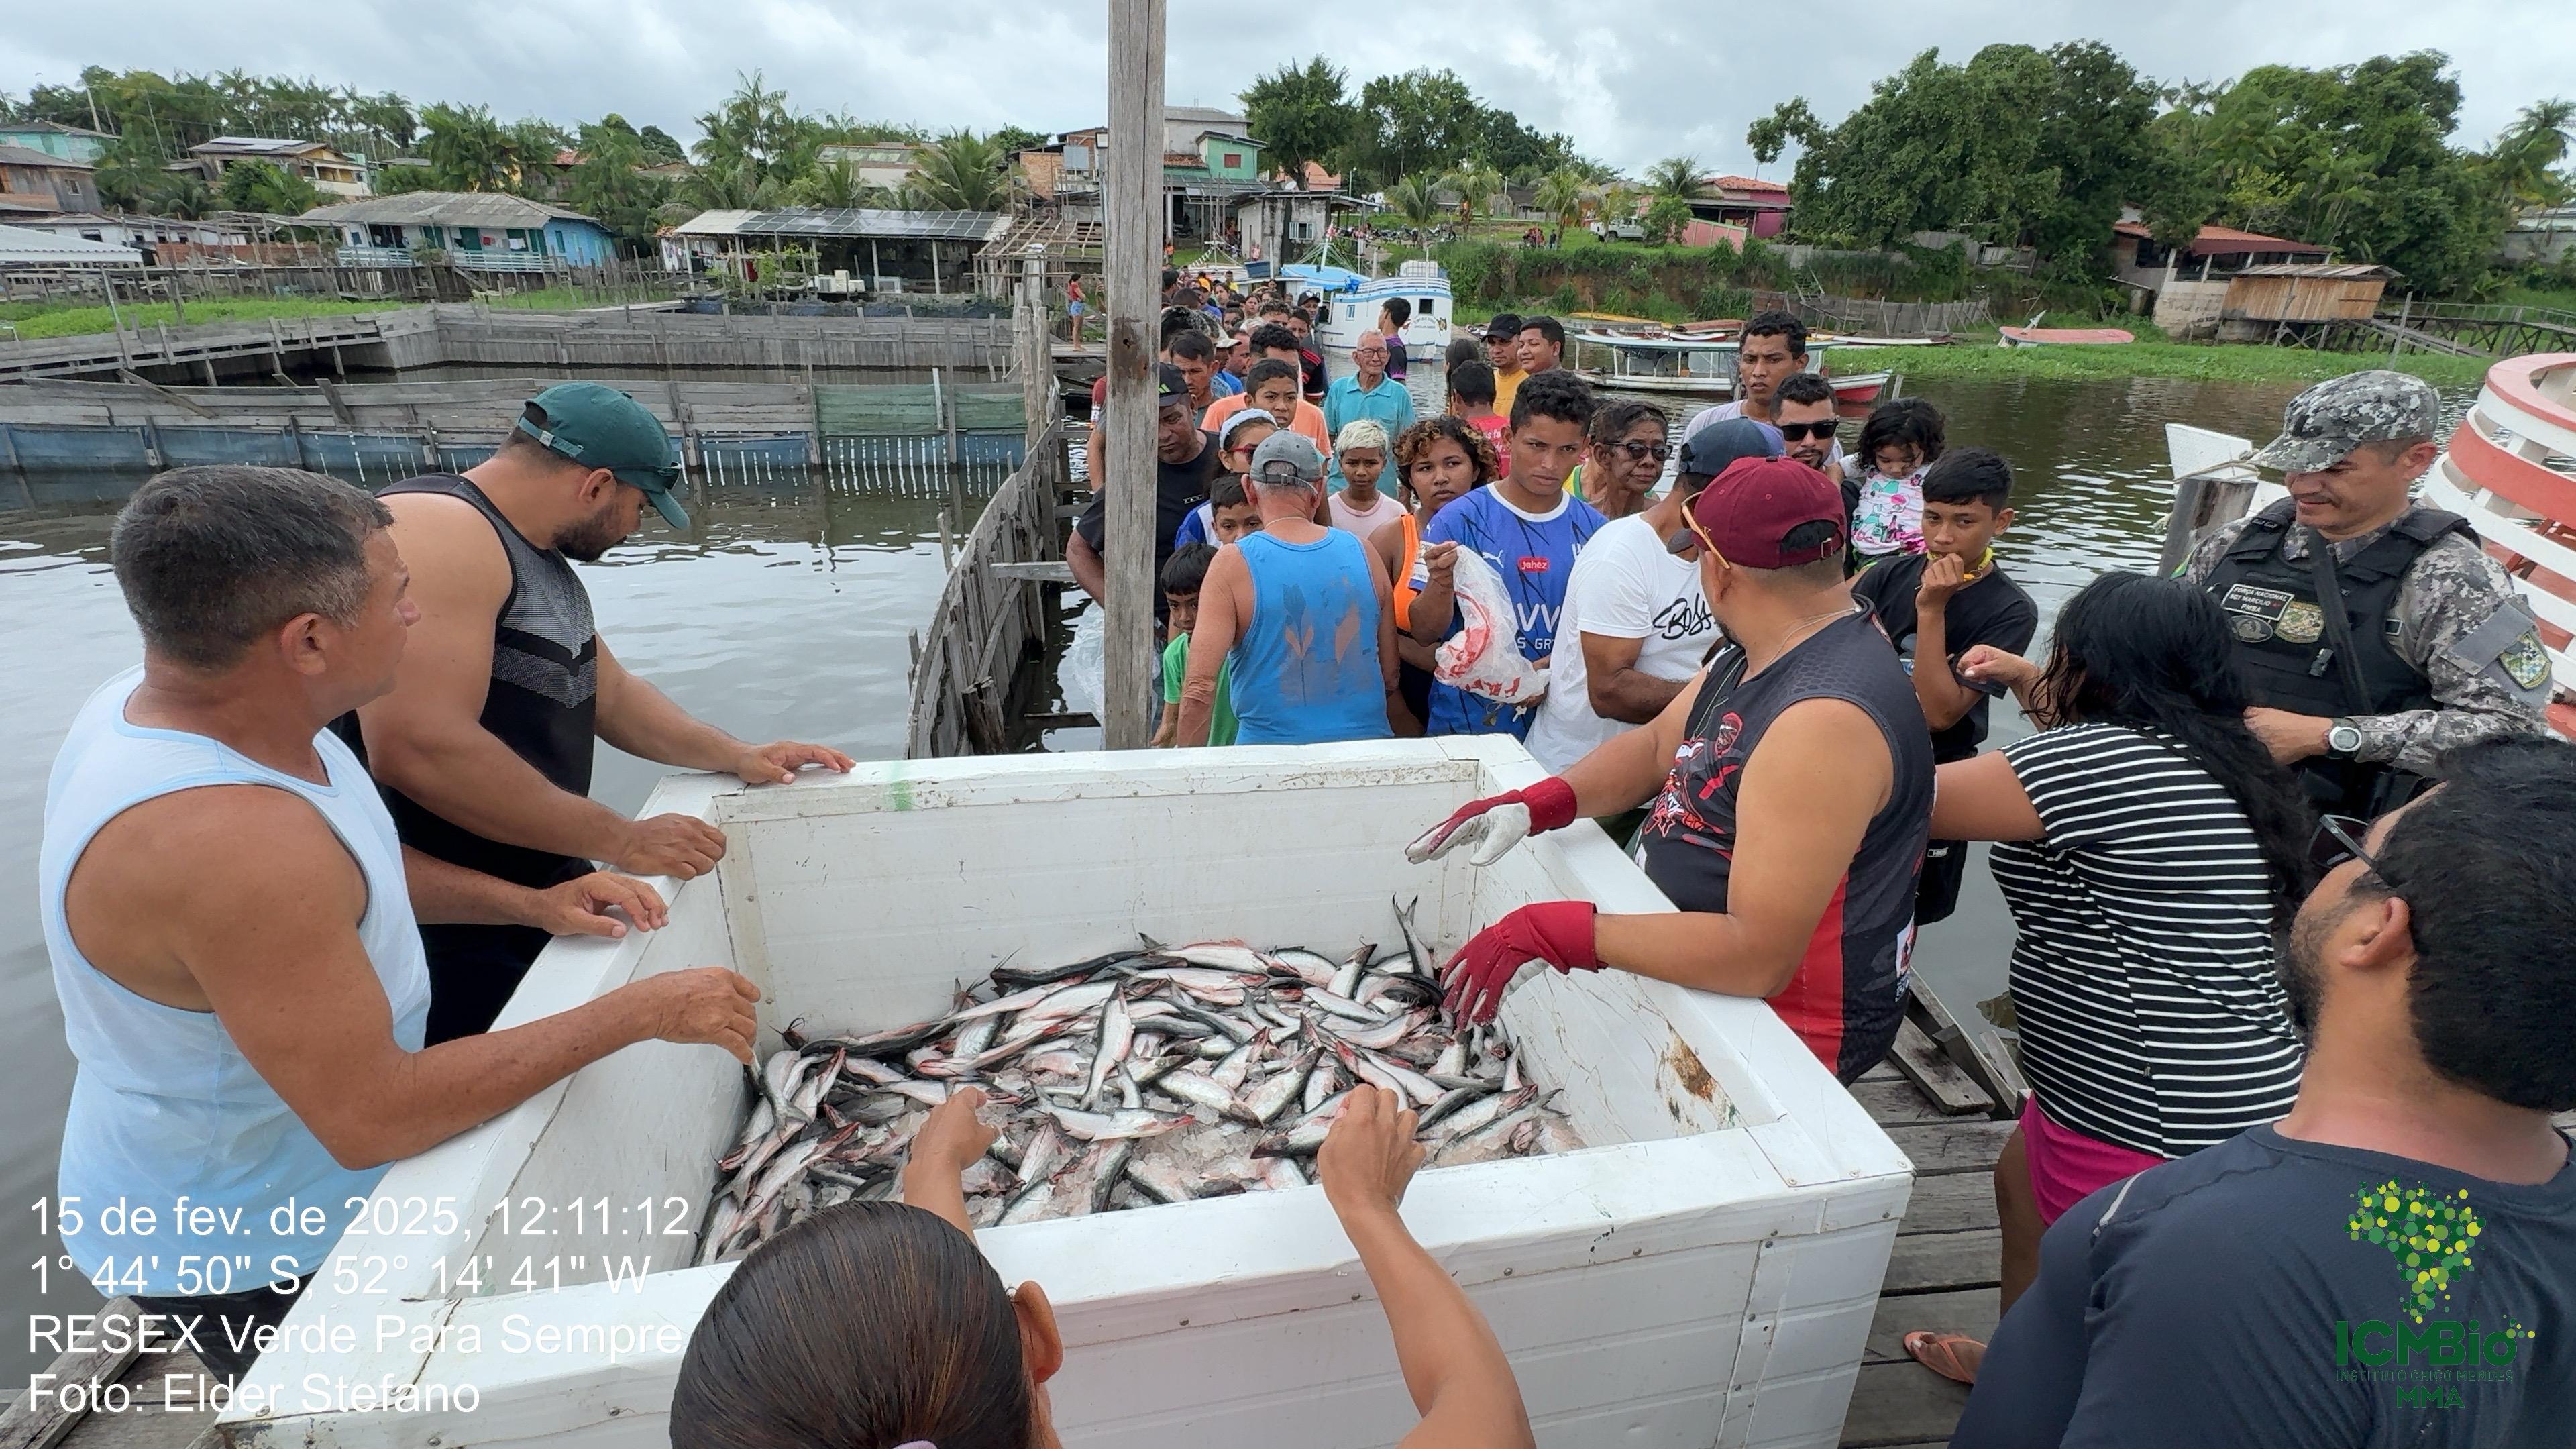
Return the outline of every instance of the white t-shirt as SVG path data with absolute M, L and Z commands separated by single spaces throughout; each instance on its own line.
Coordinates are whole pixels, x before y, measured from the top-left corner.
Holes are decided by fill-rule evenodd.
M 1637 726 L 1600 717 L 1591 706 L 1581 633 L 1643 641 L 1635 668 L 1658 679 L 1687 680 L 1696 672 L 1719 632 L 1704 597 L 1696 562 L 1675 557 L 1641 514 L 1605 523 L 1581 552 L 1570 575 L 1547 691 L 1526 741 L 1531 752 L 1550 772 L 1560 772 L 1601 744 Z
M 1704 428 L 1719 421 L 1742 417 L 1744 405 L 1741 399 L 1711 406 L 1694 415 L 1689 421 L 1683 432 L 1684 441 Z M 1825 471 L 1838 482 L 1842 479 L 1845 460 L 1837 437 L 1829 449 Z
M 1402 504 L 1386 492 L 1380 491 L 1375 504 L 1366 511 L 1354 509 L 1347 504 L 1345 492 L 1333 492 L 1328 497 L 1328 506 L 1333 526 L 1356 534 L 1366 541 L 1379 527 L 1397 520 L 1405 511 Z

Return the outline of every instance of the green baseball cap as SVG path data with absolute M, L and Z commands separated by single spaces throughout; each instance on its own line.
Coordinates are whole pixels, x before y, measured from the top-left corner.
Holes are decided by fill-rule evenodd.
M 660 515 L 675 529 L 687 529 L 689 517 L 673 492 L 681 477 L 668 433 L 652 413 L 628 394 L 595 382 L 567 382 L 548 387 L 527 402 L 516 428 L 549 449 L 584 466 L 609 469 L 619 480 L 642 491 Z

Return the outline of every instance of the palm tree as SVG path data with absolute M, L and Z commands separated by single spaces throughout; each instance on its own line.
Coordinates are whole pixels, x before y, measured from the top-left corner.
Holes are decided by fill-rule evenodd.
M 1508 188 L 1504 177 L 1492 167 L 1476 160 L 1464 164 L 1444 178 L 1441 185 L 1457 195 L 1461 226 L 1472 226 L 1479 215 L 1490 213 L 1495 199 L 1507 194 Z
M 1560 228 L 1578 227 L 1582 222 L 1587 208 L 1594 198 L 1593 190 L 1581 174 L 1570 168 L 1560 168 L 1542 177 L 1536 188 L 1534 199 L 1537 208 L 1551 217 Z
M 854 208 L 881 205 L 883 200 L 880 190 L 862 179 L 854 166 L 842 159 L 819 164 L 787 188 L 785 194 L 790 205 L 836 208 Z
M 989 139 L 962 130 L 945 136 L 916 154 L 915 172 L 900 191 L 907 208 L 927 210 L 1002 211 L 1010 208 L 1018 182 L 1006 153 Z
M 1445 217 L 1446 209 L 1439 197 L 1437 187 L 1428 179 L 1418 175 L 1405 177 L 1385 189 L 1383 197 L 1390 212 L 1421 241 L 1425 258 L 1429 256 L 1429 236 Z
M 2576 100 L 2553 98 L 2524 107 L 2513 125 L 2500 136 L 2487 161 L 2498 192 L 2516 208 L 2556 203 L 2567 195 L 2570 183 L 2554 170 L 2567 158 L 2576 129 Z
M 1692 156 L 1674 156 L 1658 161 L 1645 173 L 1645 186 L 1652 195 L 1678 197 L 1686 201 L 1706 194 L 1706 181 L 1697 158 Z
M 220 201 L 202 179 L 194 175 L 180 175 L 168 179 L 150 199 L 154 210 L 159 214 L 186 220 L 200 219 L 219 207 Z

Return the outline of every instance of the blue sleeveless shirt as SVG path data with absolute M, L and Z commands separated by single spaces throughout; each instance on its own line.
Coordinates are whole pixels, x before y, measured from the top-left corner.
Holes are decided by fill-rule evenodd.
M 252 784 L 290 791 L 319 811 L 363 873 L 367 894 L 360 939 L 390 1004 L 396 1041 L 410 1052 L 422 1048 L 430 985 L 394 823 L 373 783 L 342 741 L 324 730 L 314 742 L 329 779 L 322 785 L 275 771 L 206 736 L 132 724 L 123 712 L 142 675 L 139 667 L 111 679 L 89 698 L 72 726 L 50 776 L 38 879 L 42 925 L 69 1043 L 78 1063 L 59 1161 L 59 1194 L 80 1200 L 80 1231 L 64 1233 L 65 1244 L 84 1276 L 107 1267 L 120 1291 L 157 1296 L 191 1296 L 255 1288 L 317 1270 L 386 1168 L 344 1169 L 243 1056 L 215 1014 L 171 1007 L 135 994 L 85 961 L 68 930 L 64 894 L 74 867 L 98 831 L 129 808 L 163 795 L 206 786 Z M 292 1200 L 297 1213 L 319 1206 L 329 1221 L 324 1233 L 275 1232 L 270 1217 Z M 220 1214 L 216 1233 L 182 1233 L 172 1219 L 181 1201 Z M 151 1209 L 155 1231 L 110 1233 L 104 1209 Z M 230 1276 L 181 1279 L 183 1257 L 202 1267 L 210 1256 L 225 1260 Z M 246 1253 L 252 1266 L 245 1272 L 230 1260 Z
M 1304 743 L 1387 738 L 1390 733 L 1378 643 L 1379 607 L 1371 576 L 1375 565 L 1357 534 L 1328 528 L 1323 537 L 1305 544 L 1288 544 L 1266 533 L 1247 534 L 1236 543 L 1254 582 L 1255 610 L 1230 654 L 1232 703 L 1239 722 L 1238 743 Z

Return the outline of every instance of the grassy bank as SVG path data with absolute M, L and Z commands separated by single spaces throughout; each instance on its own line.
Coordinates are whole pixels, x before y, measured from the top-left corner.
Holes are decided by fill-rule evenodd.
M 2010 348 L 1972 343 L 1951 346 L 1831 350 L 1833 371 L 1847 373 L 1892 369 L 1903 373 L 1909 382 L 1963 379 L 2114 379 L 2145 376 L 2214 381 L 2312 382 L 2370 368 L 2389 368 L 2419 376 L 2441 387 L 2469 387 L 2483 381 L 2489 360 L 2423 354 L 2333 353 L 2255 345 L 2222 345 L 2143 341 L 2123 345 Z
M 188 301 L 184 311 L 186 325 L 250 320 L 336 315 L 383 310 L 403 304 L 384 300 L 368 301 L 283 297 L 254 297 Z M 70 306 L 49 302 L 0 303 L 0 321 L 14 325 L 18 338 L 37 339 L 111 332 L 115 324 L 105 303 Z M 176 309 L 168 302 L 119 302 L 115 313 L 129 330 L 182 324 Z

